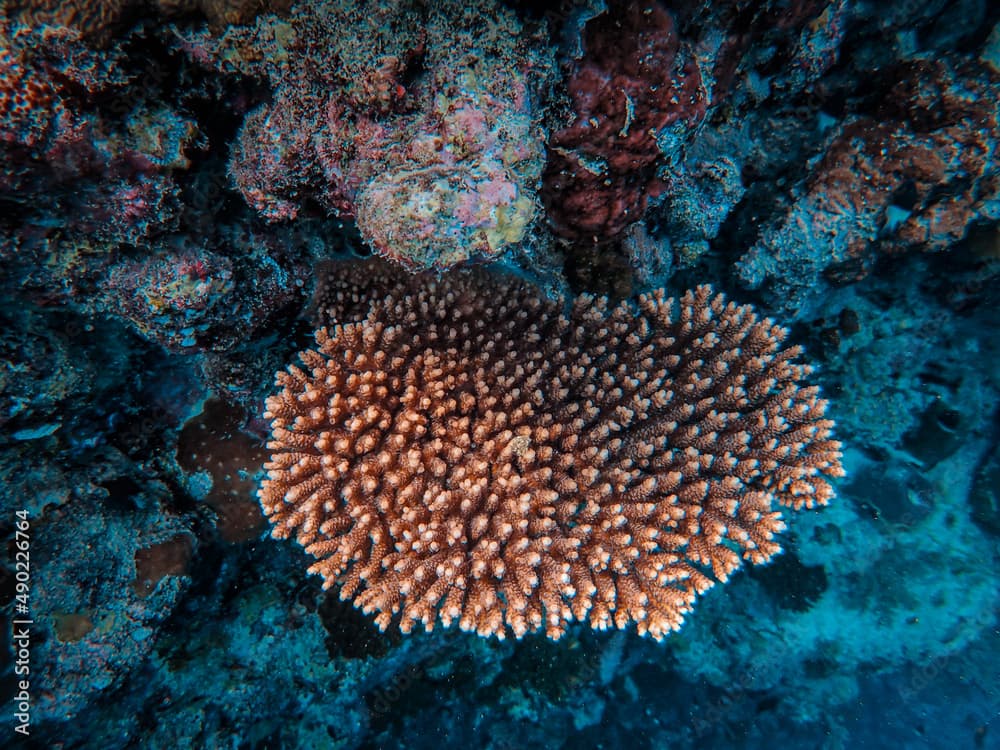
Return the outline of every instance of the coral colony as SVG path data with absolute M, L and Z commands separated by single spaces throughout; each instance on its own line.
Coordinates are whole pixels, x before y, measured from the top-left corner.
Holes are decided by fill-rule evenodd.
M 728 748 L 997 745 L 1000 497 L 1000 5 L 979 0 L 642 0 L 569 0 L 547 6 L 511 0 L 6 0 L 0 11 L 0 532 L 12 557 L 0 570 L 6 620 L 3 746 L 79 748 L 487 748 Z
M 742 558 L 763 563 L 779 551 L 775 535 L 785 527 L 774 504 L 803 508 L 826 503 L 834 491 L 822 475 L 841 476 L 840 444 L 829 439 L 832 426 L 816 388 L 798 385 L 809 369 L 792 362 L 800 350 L 778 348 L 787 332 L 702 286 L 676 302 L 657 292 L 611 308 L 606 298 L 581 296 L 563 316 L 561 300 L 543 300 L 527 285 L 498 277 L 456 271 L 436 281 L 407 280 L 354 316 L 338 315 L 364 278 L 359 268 L 345 285 L 334 266 L 320 288 L 338 324 L 317 332 L 318 349 L 301 353 L 308 372 L 295 367 L 278 376 L 283 390 L 266 403 L 274 437 L 260 500 L 278 538 L 294 535 L 318 561 L 311 568 L 386 627 L 397 612 L 404 632 L 416 621 L 431 629 L 437 619 L 486 635 L 523 634 L 541 628 L 558 639 L 572 620 L 586 620 L 597 629 L 636 623 L 638 631 L 659 639 L 679 626 L 695 597 L 739 568 Z M 379 267 L 366 288 L 392 270 Z

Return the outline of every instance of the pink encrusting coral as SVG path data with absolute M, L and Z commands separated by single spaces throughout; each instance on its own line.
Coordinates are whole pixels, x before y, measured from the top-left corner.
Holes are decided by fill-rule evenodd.
M 535 187 L 541 172 L 541 137 L 532 123 L 525 79 L 506 70 L 495 70 L 489 62 L 480 69 L 468 68 L 453 77 L 447 63 L 436 68 L 432 109 L 416 113 L 409 124 L 413 130 L 410 139 L 401 142 L 388 133 L 386 142 L 360 143 L 355 153 L 346 155 L 340 150 L 324 150 L 320 158 L 333 157 L 328 172 L 344 171 L 364 178 L 354 200 L 358 227 L 377 250 L 415 267 L 448 267 L 475 257 L 494 258 L 509 246 L 520 241 L 536 214 Z M 331 122 L 331 142 L 344 122 Z
M 231 173 L 245 200 L 270 221 L 295 219 L 310 204 L 340 216 L 354 216 L 363 235 L 376 251 L 413 269 L 445 268 L 470 260 L 494 259 L 522 240 L 541 210 L 537 194 L 545 158 L 539 95 L 551 71 L 550 50 L 535 44 L 511 12 L 489 3 L 438 3 L 431 9 L 415 2 L 373 8 L 346 1 L 300 4 L 286 21 L 271 17 L 251 29 L 232 29 L 220 39 L 192 36 L 188 47 L 218 66 L 267 75 L 274 90 L 273 101 L 248 114 L 231 161 Z

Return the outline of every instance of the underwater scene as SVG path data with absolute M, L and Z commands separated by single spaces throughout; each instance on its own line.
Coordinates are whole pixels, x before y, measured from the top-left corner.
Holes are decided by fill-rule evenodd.
M 0 747 L 13 749 L 440 750 L 1000 749 L 1000 4 L 991 0 L 561 0 L 0 0 L 0 537 Z

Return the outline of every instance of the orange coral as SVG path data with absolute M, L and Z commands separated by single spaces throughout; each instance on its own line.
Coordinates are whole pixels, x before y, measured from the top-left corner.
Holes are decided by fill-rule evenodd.
M 266 401 L 273 429 L 268 476 L 258 494 L 277 538 L 295 537 L 317 559 L 311 569 L 386 628 L 396 615 L 403 632 L 420 622 L 429 630 L 437 620 L 485 635 L 523 634 L 541 628 L 557 639 L 571 620 L 587 620 L 595 628 L 635 626 L 657 639 L 678 628 L 698 595 L 739 568 L 742 559 L 763 563 L 781 549 L 773 537 L 784 528 L 773 502 L 796 508 L 826 503 L 834 493 L 824 476 L 841 476 L 840 451 L 817 388 L 798 385 L 810 369 L 793 362 L 800 348 L 778 349 L 786 331 L 702 286 L 675 302 L 658 293 L 611 308 L 605 298 L 580 297 L 564 315 L 562 302 L 545 300 L 523 282 L 470 271 L 394 282 L 381 263 L 371 277 L 389 288 L 383 299 L 363 289 L 358 268 L 327 281 L 320 308 L 361 318 L 317 331 L 318 350 L 300 354 L 308 372 L 294 366 L 277 376 L 281 391 Z

